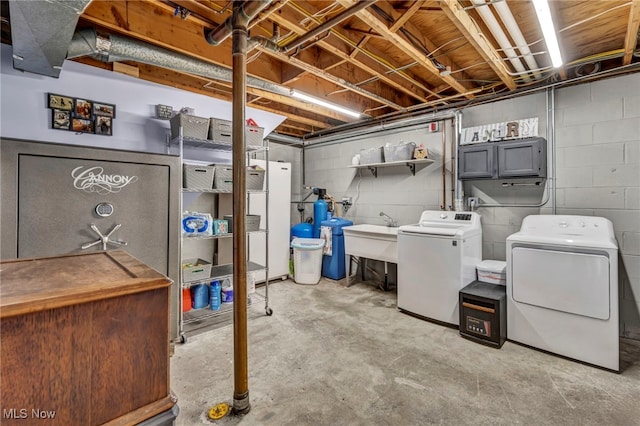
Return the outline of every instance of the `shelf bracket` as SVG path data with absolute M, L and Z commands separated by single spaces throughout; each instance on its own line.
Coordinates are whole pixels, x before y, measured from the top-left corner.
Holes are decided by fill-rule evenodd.
M 377 167 L 369 166 L 368 167 L 368 168 L 374 177 L 377 178 Z
M 406 163 L 406 166 L 409 168 L 412 175 L 415 176 L 415 163 Z

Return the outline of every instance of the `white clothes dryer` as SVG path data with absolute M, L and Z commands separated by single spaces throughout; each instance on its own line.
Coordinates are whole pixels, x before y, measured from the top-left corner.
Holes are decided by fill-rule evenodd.
M 476 265 L 482 261 L 482 233 L 479 216 L 476 212 L 423 211 L 418 224 L 401 226 L 398 230 L 398 276 L 397 291 L 398 308 L 403 311 L 443 323 L 459 325 L 459 291 L 468 284 L 476 279 Z
M 554 215 L 532 215 L 524 219 L 520 231 L 507 237 L 507 335 L 508 339 L 557 354 L 613 370 L 619 371 L 618 249 L 612 223 L 606 218 L 586 216 Z

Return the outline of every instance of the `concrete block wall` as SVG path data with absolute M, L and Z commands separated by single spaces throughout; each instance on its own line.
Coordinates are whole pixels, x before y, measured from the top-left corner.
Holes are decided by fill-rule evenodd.
M 548 104 L 546 92 L 467 108 L 462 111 L 462 126 L 466 127 L 532 117 L 539 118 L 539 134 L 548 139 L 547 108 L 554 110 L 555 152 L 549 147 L 549 178 L 535 186 L 536 180 L 517 180 L 532 185 L 503 187 L 500 181 L 470 181 L 463 184 L 465 196 L 478 196 L 484 204 L 502 204 L 502 207 L 479 207 L 478 212 L 482 215 L 484 259 L 506 259 L 506 237 L 519 230 L 524 217 L 533 214 L 554 214 L 554 205 L 557 214 L 590 215 L 608 217 L 613 223 L 620 252 L 619 263 L 621 287 L 621 334 L 640 341 L 640 73 L 557 89 L 554 104 Z M 343 140 L 332 145 L 309 146 L 305 148 L 306 183 L 325 188 L 339 201 L 343 195 L 353 197 L 356 206 L 344 216 L 358 223 L 384 224 L 378 213 L 382 210 L 396 218 L 400 224 L 414 223 L 424 209 L 449 208 L 451 192 L 450 176 L 451 168 L 448 137 L 445 164 L 447 187 L 442 190 L 442 162 L 441 133 L 431 134 L 423 127 L 414 129 L 374 134 Z M 402 168 L 379 169 L 376 180 L 367 169 L 349 168 L 353 155 L 364 149 L 402 140 L 425 144 L 436 163 L 417 171 L 415 178 Z M 556 192 L 551 191 L 551 179 L 555 176 Z M 506 204 L 525 204 L 531 207 L 503 206 Z M 551 160 L 554 153 L 556 166 L 554 171 Z
M 465 181 L 463 185 L 464 195 L 478 197 L 481 204 L 499 204 L 503 207 L 481 207 L 476 210 L 481 216 L 483 231 L 483 259 L 506 260 L 506 237 L 520 229 L 522 221 L 528 215 L 540 213 L 540 207 L 515 207 L 506 205 L 521 205 L 536 206 L 548 200 L 549 190 L 549 182 L 543 182 L 539 187 L 534 184 L 542 180 L 529 179 L 523 180 L 509 180 L 519 185 L 502 187 L 503 180 Z M 538 135 L 545 137 L 547 132 L 547 102 L 545 92 L 468 108 L 462 111 L 462 128 L 528 118 L 538 117 Z M 520 185 L 524 183 L 531 185 Z
M 326 188 L 328 193 L 338 202 L 344 197 L 351 197 L 354 205 L 345 213 L 338 204 L 339 215 L 357 223 L 385 224 L 379 213 L 383 211 L 394 218 L 401 225 L 417 222 L 422 211 L 427 210 L 439 210 L 442 204 L 452 202 L 443 199 L 442 180 L 442 122 L 438 132 L 430 133 L 426 124 L 399 131 L 390 131 L 346 139 L 330 144 L 308 145 L 305 149 L 306 184 Z M 405 142 L 414 142 L 418 145 L 422 144 L 427 148 L 430 158 L 435 161 L 429 165 L 418 165 L 414 177 L 406 165 L 377 168 L 377 178 L 366 168 L 351 168 L 352 158 L 363 150 Z M 447 159 L 446 166 L 447 196 L 450 196 L 451 180 L 450 163 Z M 451 126 L 447 125 L 446 159 L 450 158 L 450 144 Z M 312 205 L 308 204 L 306 215 L 313 215 Z
M 606 217 L 612 221 L 619 247 L 619 273 L 622 287 L 621 296 L 621 335 L 640 340 L 640 101 L 640 73 L 557 90 L 555 107 L 557 167 L 557 214 L 580 214 Z

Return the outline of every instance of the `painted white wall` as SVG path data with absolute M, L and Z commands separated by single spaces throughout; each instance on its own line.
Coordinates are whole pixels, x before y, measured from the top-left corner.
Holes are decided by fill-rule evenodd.
M 0 77 L 1 101 L 0 108 L 0 133 L 1 137 L 93 146 L 97 147 L 160 153 L 166 153 L 166 136 L 169 131 L 169 121 L 155 119 L 155 104 L 171 105 L 175 111 L 185 107 L 195 108 L 195 115 L 231 120 L 232 114 L 231 103 L 205 96 L 149 82 L 129 76 L 65 60 L 59 79 L 13 70 L 12 47 L 4 44 L 1 46 Z M 51 110 L 47 108 L 47 92 L 109 103 L 116 105 L 116 117 L 113 123 L 113 136 L 78 134 L 70 131 L 51 129 Z M 265 131 L 265 136 L 285 120 L 283 116 L 247 107 L 245 117 L 254 119 Z M 229 162 L 230 154 L 221 155 L 200 150 L 184 154 L 186 158 L 197 158 L 206 161 L 222 161 Z

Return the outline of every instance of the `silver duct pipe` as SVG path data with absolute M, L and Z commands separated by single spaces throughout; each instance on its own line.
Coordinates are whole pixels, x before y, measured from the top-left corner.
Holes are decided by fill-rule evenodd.
M 205 30 L 204 36 L 208 43 L 214 46 L 218 46 L 228 38 L 232 33 L 233 25 L 232 26 L 233 16 L 230 16 L 222 23 L 212 30 Z M 242 19 L 246 24 L 268 6 L 273 0 L 248 0 L 239 6 L 239 19 Z
M 298 145 L 302 146 L 304 139 L 295 137 L 277 133 L 271 133 L 266 137 L 269 141 L 291 145 Z
M 229 82 L 233 82 L 233 74 L 232 70 L 140 41 L 115 35 L 111 35 L 107 38 L 97 35 L 94 29 L 84 29 L 75 32 L 68 50 L 68 59 L 86 56 L 90 56 L 105 62 L 133 61 L 196 75 L 207 78 Z M 247 76 L 247 85 L 281 95 L 290 96 L 290 89 L 256 77 Z
M 37 1 L 9 0 L 8 5 L 11 24 L 12 51 L 13 55 L 13 67 L 16 69 L 42 75 L 58 78 L 66 56 L 67 49 L 80 16 L 92 0 L 59 0 Z

